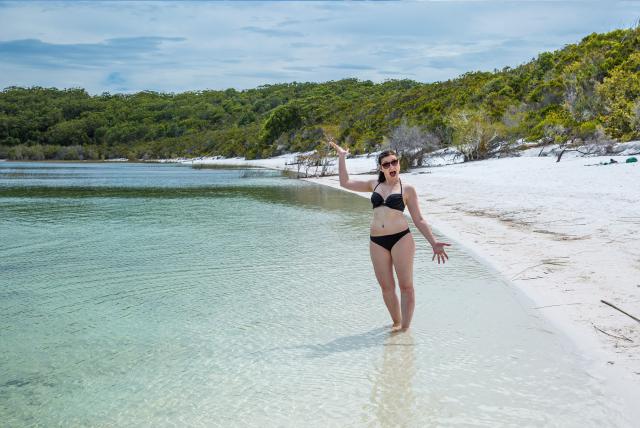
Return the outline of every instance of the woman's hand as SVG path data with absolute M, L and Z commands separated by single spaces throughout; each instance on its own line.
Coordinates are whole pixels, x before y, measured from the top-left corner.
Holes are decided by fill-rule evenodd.
M 442 260 L 442 263 L 445 263 L 446 260 L 448 260 L 448 256 L 445 251 L 444 248 L 445 246 L 449 246 L 452 244 L 444 243 L 437 242 L 432 246 L 434 255 L 433 253 L 432 261 L 434 261 L 437 255 L 439 265 Z
M 328 142 L 331 146 L 331 147 L 335 149 L 339 156 L 346 156 L 349 152 L 349 151 L 344 149 L 337 145 L 333 139 L 329 139 Z

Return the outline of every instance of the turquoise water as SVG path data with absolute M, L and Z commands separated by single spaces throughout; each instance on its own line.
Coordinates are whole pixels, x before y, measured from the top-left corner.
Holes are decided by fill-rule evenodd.
M 415 271 L 417 305 L 411 332 L 390 336 L 388 316 L 375 281 L 368 253 L 369 204 L 363 198 L 260 170 L 192 169 L 186 166 L 149 164 L 0 163 L 0 418 L 3 426 L 90 426 L 94 427 L 201 426 L 559 426 L 626 426 L 616 401 L 605 397 L 599 383 L 583 370 L 582 362 L 564 338 L 547 325 L 511 287 L 471 257 L 453 247 L 446 266 L 433 264 L 427 243 L 419 237 Z

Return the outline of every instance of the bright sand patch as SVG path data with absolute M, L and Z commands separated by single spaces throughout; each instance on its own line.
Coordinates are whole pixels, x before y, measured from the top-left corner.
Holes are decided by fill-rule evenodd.
M 415 186 L 420 198 L 421 209 L 428 222 L 449 240 L 473 252 L 527 294 L 535 306 L 533 310 L 548 318 L 575 343 L 588 362 L 590 373 L 604 381 L 628 403 L 629 413 L 640 414 L 637 404 L 640 400 L 640 323 L 602 303 L 602 298 L 640 319 L 640 163 L 625 164 L 626 157 L 613 157 L 620 163 L 609 165 L 595 165 L 612 157 L 565 158 L 558 164 L 553 157 L 522 157 L 497 159 L 431 168 L 416 169 L 402 174 L 403 181 Z M 284 170 L 292 155 L 260 161 L 225 159 L 206 163 L 264 166 Z M 375 157 L 347 159 L 347 167 L 354 179 L 366 179 L 370 176 L 353 176 L 375 169 Z M 308 180 L 339 188 L 338 177 L 332 176 Z

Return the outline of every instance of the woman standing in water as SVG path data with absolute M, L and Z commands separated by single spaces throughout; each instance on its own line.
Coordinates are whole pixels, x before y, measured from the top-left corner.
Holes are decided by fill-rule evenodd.
M 393 321 L 392 331 L 400 331 L 409 329 L 415 305 L 413 282 L 413 262 L 415 251 L 415 243 L 409 229 L 407 220 L 403 213 L 406 205 L 415 225 L 432 246 L 434 252 L 432 259 L 443 263 L 449 258 L 443 247 L 451 244 L 437 242 L 421 213 L 415 188 L 407 184 L 403 185 L 399 176 L 400 171 L 398 157 L 394 151 L 388 150 L 381 152 L 377 159 L 379 171 L 377 180 L 358 181 L 350 179 L 346 167 L 346 156 L 348 152 L 329 139 L 329 143 L 339 155 L 339 175 L 341 187 L 360 192 L 372 192 L 373 217 L 370 229 L 370 253 L 376 277 L 380 285 L 384 301 Z M 401 295 L 400 302 L 395 291 L 394 268 L 395 268 Z

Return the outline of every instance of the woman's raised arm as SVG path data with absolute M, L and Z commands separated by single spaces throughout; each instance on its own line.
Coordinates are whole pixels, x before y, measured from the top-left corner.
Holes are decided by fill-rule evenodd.
M 361 180 L 353 180 L 349 178 L 346 166 L 346 155 L 348 154 L 348 150 L 346 150 L 337 145 L 332 139 L 327 142 L 336 150 L 339 158 L 339 178 L 341 187 L 347 188 L 347 189 L 359 192 L 367 192 L 372 191 L 372 180 L 363 181 Z

